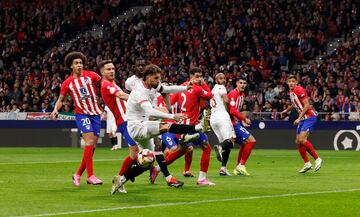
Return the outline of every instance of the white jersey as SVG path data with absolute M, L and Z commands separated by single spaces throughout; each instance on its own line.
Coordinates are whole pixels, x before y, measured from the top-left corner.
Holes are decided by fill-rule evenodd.
M 132 92 L 135 89 L 144 87 L 143 86 L 143 80 L 135 75 L 134 75 L 130 77 L 125 81 L 125 87 L 128 91 Z M 151 99 L 155 99 L 149 102 L 151 102 L 153 106 L 157 107 L 157 95 L 159 94 L 157 90 L 152 88 L 153 89 L 146 89 L 150 91 Z
M 128 121 L 145 121 L 149 119 L 146 115 L 145 111 L 142 109 L 141 104 L 143 102 L 148 101 L 153 105 L 157 103 L 157 93 L 156 89 L 152 88 L 153 89 L 148 89 L 144 87 L 143 83 L 138 83 L 138 85 L 131 92 L 127 101 L 126 109 L 127 113 L 127 117 Z
M 132 76 L 126 79 L 125 84 L 125 88 L 130 92 L 142 83 L 142 79 L 136 76 L 137 75 L 132 75 Z
M 223 101 L 222 95 L 227 94 L 227 91 L 224 85 L 221 85 L 217 84 L 213 87 L 212 92 L 214 96 L 210 101 L 211 111 L 212 114 L 216 112 L 223 111 L 223 112 L 227 112 L 226 108 Z

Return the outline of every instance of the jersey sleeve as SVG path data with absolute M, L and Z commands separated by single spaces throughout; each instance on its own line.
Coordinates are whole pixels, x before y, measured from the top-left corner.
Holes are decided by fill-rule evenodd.
M 233 91 L 229 93 L 228 98 L 229 96 L 230 105 L 229 109 L 230 115 L 234 116 L 235 117 L 239 120 L 244 120 L 246 119 L 244 115 L 240 112 L 238 110 L 236 106 L 236 100 L 237 96 L 235 92 L 234 93 Z
M 227 91 L 225 87 L 224 86 L 220 86 L 219 88 L 219 92 L 221 96 L 223 95 L 227 95 Z
M 115 87 L 115 85 L 109 82 L 104 82 L 102 86 L 101 91 L 103 95 L 116 96 L 116 95 L 120 90 Z
M 66 96 L 66 95 L 69 91 L 69 83 L 67 80 L 61 85 L 60 94 L 60 95 L 65 96 Z
M 132 91 L 131 79 L 129 77 L 127 80 L 126 78 L 125 85 L 125 89 L 130 92 Z
M 213 96 L 213 95 L 210 89 L 207 84 L 204 83 L 200 86 L 202 87 L 196 88 L 196 91 L 199 97 L 206 100 L 210 100 Z
M 179 95 L 179 93 L 174 93 L 176 94 L 171 94 L 170 97 L 170 104 L 173 105 L 178 102 L 179 98 L 180 93 Z
M 301 87 L 300 87 L 298 88 L 294 91 L 294 92 L 300 100 L 304 99 L 308 97 L 307 93 L 305 89 Z
M 97 84 L 98 83 L 101 81 L 101 76 L 94 72 L 90 71 L 90 73 L 89 73 L 91 78 L 93 82 Z

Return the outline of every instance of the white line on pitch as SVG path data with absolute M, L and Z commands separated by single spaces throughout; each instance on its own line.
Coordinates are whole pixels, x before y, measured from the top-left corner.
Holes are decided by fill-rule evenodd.
M 41 162 L 25 162 L 27 161 L 22 162 L 18 162 L 4 163 L 0 163 L 0 165 L 9 165 L 26 164 L 49 164 L 66 163 L 80 163 L 80 161 L 78 160 L 70 160 L 68 161 L 57 161 Z M 99 162 L 116 161 L 121 161 L 124 159 L 122 158 L 120 159 L 96 159 L 92 160 L 95 162 Z
M 342 193 L 347 192 L 360 191 L 360 188 L 356 188 L 352 189 L 344 189 L 328 191 L 310 192 L 304 192 L 284 194 L 266 195 L 258 196 L 254 196 L 235 198 L 214 199 L 212 200 L 204 200 L 185 202 L 164 203 L 158 204 L 141 205 L 135 206 L 116 207 L 110 208 L 96 209 L 90 210 L 74 211 L 68 212 L 48 213 L 38 214 L 22 216 L 16 216 L 19 217 L 33 217 L 52 216 L 65 215 L 78 214 L 87 213 L 102 212 L 119 210 L 136 209 L 146 208 L 161 207 L 184 205 L 200 204 L 220 202 L 233 201 L 249 200 L 258 199 L 272 198 L 289 197 L 293 196 L 312 195 L 332 193 Z

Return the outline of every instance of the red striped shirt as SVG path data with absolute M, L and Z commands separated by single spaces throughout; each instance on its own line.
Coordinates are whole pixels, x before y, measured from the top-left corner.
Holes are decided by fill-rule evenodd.
M 68 92 L 71 95 L 75 105 L 75 114 L 99 115 L 103 112 L 99 104 L 97 97 L 97 89 L 95 85 L 100 82 L 101 78 L 98 74 L 92 71 L 83 70 L 81 76 L 76 79 L 72 74 L 62 83 L 60 95 L 65 96 Z
M 300 86 L 296 86 L 291 92 L 290 90 L 290 98 L 293 105 L 300 115 L 303 110 L 304 106 L 303 99 L 309 98 L 308 97 L 308 96 L 305 90 L 305 89 Z M 306 119 L 310 117 L 317 116 L 317 114 L 311 105 L 310 106 L 305 114 L 304 119 Z
M 113 114 L 115 118 L 117 126 L 121 125 L 123 123 L 127 120 L 126 117 L 126 110 L 125 101 L 122 100 L 115 95 L 119 92 L 123 90 L 114 83 L 107 81 L 103 81 L 101 87 L 101 94 L 103 99 L 105 103 L 109 108 Z

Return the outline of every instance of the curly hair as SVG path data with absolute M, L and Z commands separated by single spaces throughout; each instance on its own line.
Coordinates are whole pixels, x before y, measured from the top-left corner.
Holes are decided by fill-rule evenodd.
M 86 56 L 83 53 L 79 52 L 71 52 L 69 53 L 65 56 L 64 63 L 67 69 L 71 70 L 70 66 L 71 66 L 74 59 L 81 59 L 84 65 L 87 61 L 87 60 Z

